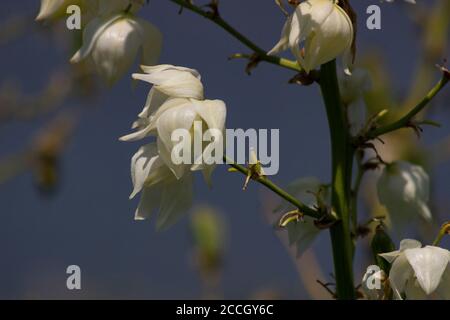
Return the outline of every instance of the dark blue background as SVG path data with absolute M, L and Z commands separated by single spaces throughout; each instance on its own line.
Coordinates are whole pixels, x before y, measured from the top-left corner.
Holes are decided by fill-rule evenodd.
M 137 222 L 132 219 L 138 200 L 128 201 L 131 188 L 128 162 L 140 143 L 120 143 L 117 138 L 126 133 L 144 103 L 148 87 L 142 84 L 133 90 L 128 75 L 93 103 L 94 108 L 84 114 L 80 125 L 63 159 L 63 180 L 61 188 L 54 198 L 42 198 L 32 186 L 30 174 L 24 174 L 0 187 L 0 298 L 197 298 L 201 292 L 198 275 L 189 263 L 191 246 L 186 218 L 167 231 L 156 233 L 153 222 Z M 287 84 L 292 72 L 263 63 L 249 76 L 244 74 L 244 61 L 226 61 L 230 54 L 248 51 L 234 39 L 210 22 L 187 11 L 178 16 L 178 7 L 168 1 L 154 0 L 140 14 L 156 25 L 164 33 L 164 46 L 160 62 L 196 68 L 202 73 L 208 98 L 225 100 L 228 107 L 227 127 L 232 128 L 281 128 L 280 173 L 274 179 L 284 185 L 296 177 L 315 175 L 325 181 L 329 181 L 329 142 L 326 118 L 317 86 L 301 87 Z M 243 177 L 228 173 L 223 166 L 215 171 L 213 190 L 209 190 L 199 178 L 196 184 L 196 203 L 207 202 L 221 210 L 229 225 L 229 238 L 223 277 L 224 298 L 247 298 L 259 289 L 274 288 L 290 298 L 307 298 L 291 260 L 262 213 L 261 188 L 253 183 L 245 193 L 241 191 Z M 370 31 L 364 28 L 366 7 L 379 1 L 353 1 L 360 18 L 358 45 L 361 54 L 375 48 L 383 53 L 392 72 L 397 92 L 401 95 L 411 82 L 419 44 L 416 31 L 403 6 L 382 4 L 382 31 Z M 56 64 L 68 65 L 70 54 L 56 45 L 55 39 L 31 30 L 26 36 L 0 48 L 0 80 L 15 79 L 21 82 L 26 93 L 39 92 Z M 265 49 L 269 49 L 278 41 L 284 18 L 272 0 L 221 0 L 221 13 L 229 22 Z M 1 155 L 17 150 L 36 129 L 28 124 L 4 125 L 0 130 Z M 38 11 L 40 1 L 20 1 L 6 0 L 1 3 L 0 22 L 11 16 L 25 14 L 33 17 Z M 80 265 L 83 273 L 81 292 L 69 292 L 65 287 L 65 268 L 70 264 Z M 332 271 L 328 234 L 324 233 L 315 246 L 325 275 Z M 433 114 L 444 126 L 440 130 L 428 129 L 423 139 L 429 144 L 450 132 L 448 111 Z M 438 199 L 448 198 L 450 165 L 442 165 L 436 178 Z M 362 267 L 358 265 L 356 275 L 361 275 Z

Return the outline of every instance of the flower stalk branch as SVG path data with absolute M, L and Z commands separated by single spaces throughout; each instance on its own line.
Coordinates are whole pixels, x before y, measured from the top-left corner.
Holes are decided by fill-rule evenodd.
M 434 241 L 433 244 L 433 246 L 438 246 L 442 240 L 445 235 L 450 234 L 450 221 L 444 223 L 441 228 L 438 235 Z
M 306 216 L 310 216 L 310 217 L 318 219 L 323 217 L 320 212 L 309 207 L 290 194 L 274 183 L 265 176 L 261 175 L 262 176 L 253 176 L 252 179 L 258 182 L 266 187 L 299 209 L 300 212 Z M 224 157 L 224 161 L 230 166 L 243 174 L 247 176 L 250 174 L 249 169 L 244 166 L 235 163 L 226 157 Z
M 367 137 L 366 135 L 367 140 L 371 140 L 383 135 L 400 129 L 414 126 L 413 120 L 415 116 L 421 112 L 429 103 L 446 85 L 450 80 L 448 70 L 444 70 L 443 75 L 439 82 L 433 87 L 418 105 L 414 107 L 411 111 L 400 119 L 391 124 L 382 127 L 376 128 L 368 132 Z
M 291 60 L 272 55 L 268 55 L 266 51 L 261 48 L 233 27 L 227 22 L 216 12 L 212 12 L 206 11 L 186 0 L 169 0 L 205 18 L 210 20 L 219 26 L 255 53 L 260 61 L 265 61 L 269 63 L 274 64 L 298 72 L 302 71 L 302 69 L 296 61 Z

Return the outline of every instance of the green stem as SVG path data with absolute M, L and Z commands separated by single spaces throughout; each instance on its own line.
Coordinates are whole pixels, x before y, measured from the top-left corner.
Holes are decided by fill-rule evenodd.
M 433 243 L 433 246 L 437 246 L 439 245 L 443 238 L 446 234 L 450 234 L 450 221 L 445 223 L 444 223 L 441 228 L 439 232 L 437 237 L 436 238 Z
M 336 64 L 334 60 L 321 66 L 321 74 L 320 85 L 327 113 L 330 130 L 332 157 L 332 207 L 340 221 L 332 226 L 330 230 L 332 244 L 337 294 L 338 299 L 355 299 L 355 293 L 353 275 L 353 247 L 350 230 L 350 216 L 349 212 L 350 206 L 353 153 L 354 153 L 345 118 L 344 109 L 341 102 L 336 71 Z
M 226 31 L 231 35 L 257 54 L 259 60 L 262 60 L 267 62 L 273 64 L 292 70 L 299 72 L 302 70 L 298 63 L 294 61 L 276 56 L 268 55 L 266 51 L 261 48 L 241 33 L 234 28 L 227 22 L 218 15 L 211 12 L 205 11 L 199 7 L 193 4 L 186 0 L 169 0 L 205 18 L 210 20 L 222 28 Z
M 358 200 L 359 190 L 365 173 L 365 169 L 363 167 L 362 160 L 362 154 L 357 153 L 357 171 L 354 185 L 352 189 L 351 200 L 351 218 L 353 230 L 354 234 L 356 234 L 358 226 Z
M 445 72 L 441 79 L 428 93 L 420 103 L 416 106 L 407 114 L 400 119 L 393 123 L 379 128 L 371 131 L 368 133 L 367 138 L 369 140 L 373 139 L 390 132 L 405 128 L 412 124 L 411 122 L 415 116 L 423 110 L 428 104 L 445 86 L 449 81 L 449 76 Z
M 303 214 L 317 219 L 321 217 L 320 213 L 306 205 L 284 190 L 280 187 L 264 176 L 260 176 L 252 179 L 260 183 L 278 195 L 282 198 L 294 205 Z M 248 168 L 241 165 L 235 163 L 229 159 L 224 155 L 224 161 L 233 168 L 247 176 L 250 173 Z

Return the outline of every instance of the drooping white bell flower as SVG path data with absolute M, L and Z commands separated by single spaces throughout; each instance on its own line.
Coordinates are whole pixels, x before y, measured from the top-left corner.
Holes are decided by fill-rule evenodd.
M 348 123 L 350 127 L 350 131 L 352 135 L 356 135 L 363 129 L 366 124 L 367 118 L 367 110 L 364 98 L 364 94 L 371 90 L 371 80 L 367 71 L 362 69 L 354 69 L 351 75 L 341 72 L 338 73 L 339 85 L 342 102 L 347 111 Z
M 385 206 L 394 225 L 401 230 L 403 226 L 417 216 L 420 216 L 427 221 L 430 222 L 432 219 L 431 211 L 428 207 L 430 183 L 428 174 L 424 171 L 422 167 L 403 161 L 399 161 L 385 166 L 378 180 L 377 185 L 378 197 L 381 204 Z
M 305 216 L 302 221 L 297 221 L 289 222 L 286 227 L 288 232 L 289 245 L 295 245 L 297 250 L 297 255 L 300 256 L 310 247 L 321 230 L 315 226 L 312 218 Z M 321 196 L 326 202 L 330 202 L 329 194 L 323 184 L 317 177 L 304 177 L 291 182 L 287 187 L 287 191 L 312 209 L 317 203 L 315 194 L 321 192 Z M 278 211 L 284 212 L 292 209 L 291 206 L 284 203 L 275 210 Z
M 399 250 L 379 255 L 392 264 L 389 274 L 389 282 L 396 299 L 422 299 L 436 297 L 446 299 L 450 299 L 450 252 L 442 248 L 434 246 L 428 246 L 422 247 L 421 243 L 415 240 L 407 239 L 401 241 Z
M 190 202 L 183 196 L 179 202 L 176 192 L 182 193 L 183 189 L 187 189 L 187 194 L 191 194 L 191 178 L 192 172 L 201 170 L 208 184 L 217 157 L 223 155 L 223 133 L 225 128 L 226 108 L 225 103 L 220 100 L 205 100 L 203 96 L 203 86 L 198 72 L 187 68 L 168 65 L 161 65 L 152 67 L 142 66 L 146 74 L 134 74 L 133 78 L 142 80 L 154 84 L 148 95 L 143 111 L 139 114 L 139 118 L 133 125 L 137 132 L 120 138 L 123 142 L 141 139 L 150 136 L 156 136 L 156 143 L 143 147 L 132 159 L 132 173 L 134 188 L 132 197 L 142 190 L 141 203 L 135 216 L 140 219 L 145 218 L 152 208 L 151 204 L 159 203 L 157 194 L 163 194 L 162 199 L 169 199 L 173 202 L 172 206 L 162 204 L 160 208 L 160 216 L 165 225 L 174 221 Z M 180 131 L 187 134 L 187 138 L 179 139 L 173 135 Z
M 349 71 L 352 61 L 351 50 L 354 34 L 353 26 L 351 20 L 344 10 L 339 6 L 335 0 L 308 0 L 301 3 L 297 6 L 295 11 L 288 19 L 283 29 L 280 41 L 275 46 L 268 54 L 275 54 L 285 50 L 290 49 L 303 69 L 308 73 L 312 70 L 342 55 L 344 67 L 347 73 L 351 73 Z
M 145 64 L 153 64 L 157 62 L 161 49 L 162 37 L 157 28 L 147 21 L 134 16 L 130 14 L 120 14 L 112 16 L 95 18 L 87 25 L 83 33 L 83 46 L 75 53 L 70 62 L 77 63 L 88 58 L 93 64 L 99 74 L 109 85 L 113 84 L 124 75 L 134 62 L 139 51 L 141 50 L 141 62 Z

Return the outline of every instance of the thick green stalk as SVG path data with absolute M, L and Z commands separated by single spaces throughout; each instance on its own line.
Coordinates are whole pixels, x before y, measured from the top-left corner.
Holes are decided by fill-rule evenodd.
M 330 231 L 332 244 L 336 284 L 336 293 L 338 299 L 355 299 L 355 292 L 353 280 L 353 246 L 351 238 L 350 225 L 350 212 L 351 186 L 353 156 L 354 152 L 349 134 L 343 107 L 341 102 L 336 71 L 336 64 L 334 60 L 321 66 L 320 85 L 327 113 L 330 130 L 332 157 L 332 206 L 337 216 L 340 220 L 331 227 Z

